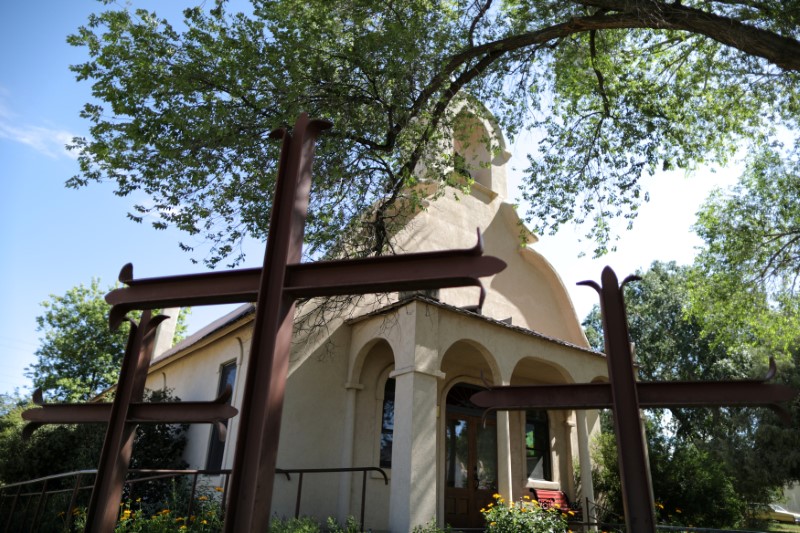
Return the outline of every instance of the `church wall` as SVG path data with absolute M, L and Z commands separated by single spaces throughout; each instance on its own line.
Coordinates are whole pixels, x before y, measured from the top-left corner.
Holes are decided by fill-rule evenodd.
M 288 469 L 315 468 L 336 468 L 340 466 L 343 441 L 343 423 L 345 408 L 345 393 L 344 384 L 347 376 L 349 333 L 345 327 L 332 332 L 331 337 L 310 354 L 303 357 L 303 364 L 295 366 L 287 382 L 277 463 L 277 468 Z M 304 474 L 300 514 L 315 516 L 323 520 L 337 514 L 339 474 L 335 473 Z M 299 479 L 297 474 L 292 474 L 289 482 L 284 476 L 276 475 L 273 502 L 273 513 L 290 517 L 294 515 L 297 488 Z
M 432 202 L 426 210 L 415 216 L 398 236 L 398 249 L 404 252 L 425 251 L 473 247 L 477 241 L 477 228 L 484 234 L 485 253 L 502 259 L 509 265 L 503 272 L 482 280 L 488 292 L 483 311 L 485 315 L 500 320 L 512 318 L 513 324 L 584 347 L 588 347 L 577 317 L 562 282 L 550 265 L 534 251 L 522 248 L 522 226 L 516 226 L 519 217 L 499 213 L 514 209 L 509 205 L 501 203 L 499 197 L 489 200 L 480 199 L 478 194 L 466 194 L 447 187 L 444 197 Z M 459 307 L 477 305 L 479 292 L 476 287 L 441 289 L 440 298 L 443 302 Z

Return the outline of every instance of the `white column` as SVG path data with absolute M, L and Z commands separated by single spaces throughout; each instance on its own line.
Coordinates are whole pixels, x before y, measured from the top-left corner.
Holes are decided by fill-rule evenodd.
M 592 467 L 589 444 L 589 431 L 586 411 L 582 410 L 575 410 L 578 442 L 580 471 L 581 475 L 581 496 L 582 500 L 581 504 L 584 509 L 584 520 L 592 523 L 596 522 L 594 491 L 592 471 Z M 596 526 L 592 526 L 592 530 L 596 530 Z
M 341 468 L 353 468 L 353 463 L 355 420 L 356 396 L 357 391 L 363 389 L 363 385 L 353 384 L 349 383 L 345 385 L 346 390 L 345 409 L 343 424 L 342 445 L 340 465 Z M 353 473 L 349 472 L 340 473 L 338 501 L 338 519 L 340 523 L 344 523 L 351 514 L 350 510 L 351 506 L 351 490 Z
M 514 501 L 511 458 L 510 423 L 509 411 L 498 411 L 496 415 L 497 445 L 497 453 L 498 485 L 499 493 L 509 501 Z
M 395 407 L 392 452 L 392 469 L 389 520 L 390 530 L 395 533 L 407 533 L 418 525 L 424 525 L 436 518 L 436 428 L 436 401 L 439 375 L 406 367 L 390 374 L 395 378 Z

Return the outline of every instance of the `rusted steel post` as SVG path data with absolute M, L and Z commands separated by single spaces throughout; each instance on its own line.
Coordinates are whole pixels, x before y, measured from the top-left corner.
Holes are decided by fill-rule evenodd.
M 146 377 L 152 351 L 154 334 L 156 326 L 166 318 L 162 314 L 152 318 L 149 310 L 143 312 L 138 326 L 131 321 L 131 332 L 120 372 L 120 376 L 111 412 L 102 450 L 96 479 L 87 513 L 87 531 L 101 533 L 113 531 L 117 518 L 125 479 L 130 462 L 133 440 L 136 426 L 127 420 L 128 411 L 131 403 L 142 399 Z
M 649 477 L 649 466 L 643 431 L 635 373 L 622 290 L 625 283 L 638 278 L 628 276 L 620 286 L 612 268 L 605 267 L 601 276 L 602 287 L 593 282 L 583 282 L 597 290 L 600 296 L 609 379 L 611 385 L 615 431 L 617 438 L 617 446 L 625 516 L 627 529 L 633 533 L 651 533 L 655 531 L 654 503 Z
M 294 313 L 294 299 L 283 290 L 287 263 L 300 263 L 305 220 L 307 213 L 311 180 L 311 168 L 316 139 L 320 132 L 330 126 L 329 122 L 309 119 L 304 113 L 298 118 L 293 131 L 279 130 L 276 134 L 283 137 L 275 195 L 259 291 L 260 298 L 257 304 L 254 330 L 245 382 L 225 525 L 225 532 L 268 531 L 275 469 Z

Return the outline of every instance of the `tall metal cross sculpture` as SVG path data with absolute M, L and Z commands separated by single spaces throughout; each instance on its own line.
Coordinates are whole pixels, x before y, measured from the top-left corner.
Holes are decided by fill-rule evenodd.
M 301 264 L 301 253 L 311 185 L 311 170 L 316 137 L 331 124 L 302 114 L 291 132 L 281 128 L 271 135 L 283 140 L 278 169 L 278 174 L 263 268 L 135 280 L 130 264 L 121 269 L 120 280 L 129 287 L 111 291 L 105 299 L 112 305 L 110 320 L 112 327 L 120 323 L 129 310 L 181 306 L 245 302 L 256 302 L 256 313 L 244 389 L 225 523 L 225 532 L 267 531 L 269 523 L 283 400 L 288 368 L 295 300 L 300 297 L 308 297 L 439 288 L 470 285 L 481 287 L 481 305 L 485 293 L 478 278 L 493 275 L 505 268 L 505 263 L 497 258 L 483 255 L 481 236 L 473 249 Z M 106 532 L 113 530 L 112 509 L 118 510 L 119 498 L 109 499 L 96 487 L 93 492 L 89 515 L 91 531 Z M 118 447 L 108 445 L 120 432 L 118 425 L 107 435 L 98 477 L 115 462 L 118 469 L 111 483 L 120 490 L 124 479 L 123 458 L 114 456 Z M 106 509 L 101 513 L 93 514 L 93 509 Z
M 639 408 L 722 406 L 750 406 L 765 405 L 782 412 L 779 403 L 792 401 L 800 392 L 788 386 L 764 383 L 774 376 L 775 368 L 772 360 L 769 375 L 763 380 L 680 382 L 637 382 L 630 342 L 622 289 L 626 283 L 640 278 L 630 276 L 620 285 L 613 270 L 606 266 L 602 273 L 602 286 L 592 281 L 580 282 L 596 289 L 600 295 L 609 379 L 608 383 L 493 387 L 472 396 L 471 401 L 478 406 L 496 410 L 552 409 L 613 409 L 626 527 L 632 533 L 655 533 L 654 505 Z

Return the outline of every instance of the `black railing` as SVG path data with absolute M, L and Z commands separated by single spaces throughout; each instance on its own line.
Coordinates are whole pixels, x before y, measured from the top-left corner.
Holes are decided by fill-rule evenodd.
M 54 514 L 63 517 L 63 529 L 69 532 L 73 523 L 76 509 L 85 506 L 94 483 L 97 470 L 81 470 L 0 486 L 0 520 L 5 532 L 38 531 L 49 505 L 58 497 L 63 498 L 60 513 L 56 511 L 60 504 L 56 500 Z M 181 470 L 131 469 L 128 474 L 133 477 L 126 480 L 125 493 L 131 500 L 136 493 L 136 485 L 141 483 L 185 477 L 191 477 L 190 493 L 186 514 L 191 515 L 198 488 L 198 481 L 201 476 L 208 477 L 221 476 L 223 480 L 221 490 L 226 494 L 231 470 Z M 304 475 L 309 474 L 362 472 L 362 483 L 359 526 L 363 532 L 366 500 L 366 477 L 368 472 L 376 472 L 382 476 L 385 484 L 388 485 L 388 477 L 382 469 L 375 467 L 355 467 L 350 468 L 300 469 L 276 469 L 276 473 L 286 476 L 287 481 L 292 481 L 291 474 L 298 474 L 298 485 L 295 506 L 295 517 L 299 517 Z M 224 514 L 225 499 L 220 499 L 221 510 Z
M 285 474 L 298 474 L 299 478 L 295 508 L 295 518 L 300 517 L 300 506 L 304 474 L 331 473 L 356 472 L 362 472 L 361 502 L 360 509 L 360 517 L 359 526 L 361 531 L 364 531 L 365 502 L 366 496 L 366 484 L 367 472 L 376 472 L 382 475 L 386 486 L 388 483 L 388 478 L 384 470 L 377 467 L 354 467 L 352 468 L 337 468 L 315 469 L 296 469 L 290 470 L 276 469 L 276 473 Z

